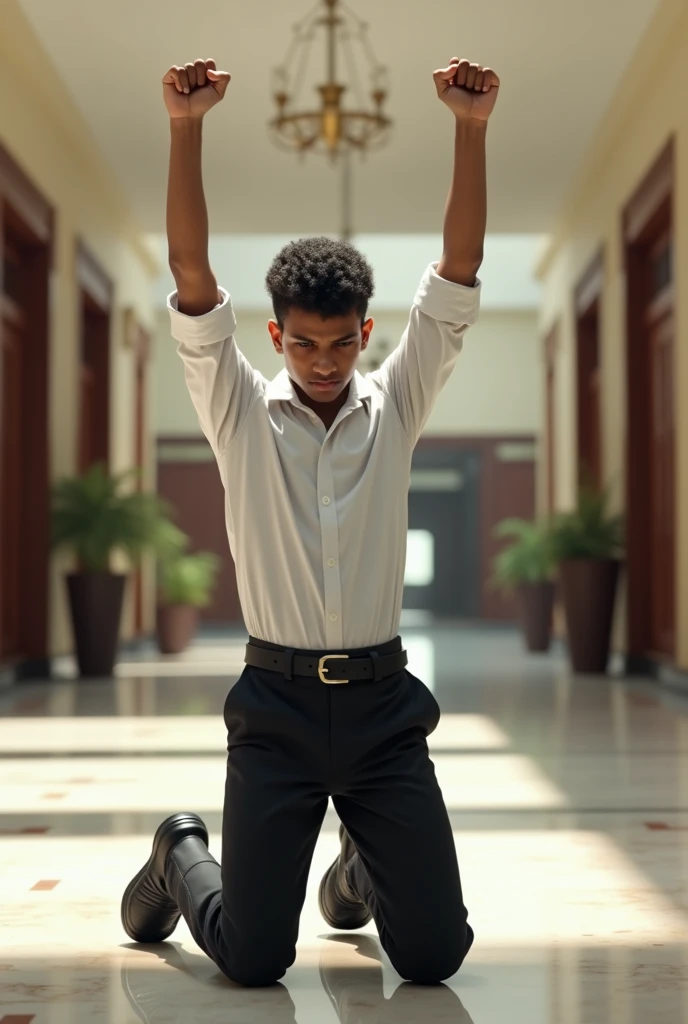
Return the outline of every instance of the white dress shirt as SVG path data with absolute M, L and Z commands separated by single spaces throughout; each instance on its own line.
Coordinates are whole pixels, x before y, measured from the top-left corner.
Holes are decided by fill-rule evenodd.
M 467 326 L 477 321 L 481 282 L 472 288 L 441 279 L 432 264 L 422 278 L 402 341 L 378 370 L 363 376 L 356 371 L 347 400 L 330 429 L 299 399 L 285 368 L 271 383 L 250 365 L 235 342 L 236 321 L 228 293 L 221 289 L 222 303 L 206 314 L 194 318 L 178 312 L 175 292 L 169 298 L 172 333 L 184 362 L 187 385 L 202 428 L 215 453 L 224 488 L 227 531 L 236 566 L 238 588 L 246 629 L 254 637 L 295 649 L 339 651 L 383 643 L 398 635 L 401 614 L 408 528 L 408 495 L 412 452 L 433 405 L 456 362 Z

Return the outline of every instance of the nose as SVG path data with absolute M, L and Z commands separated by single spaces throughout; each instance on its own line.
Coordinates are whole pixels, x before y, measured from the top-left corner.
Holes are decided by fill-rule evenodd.
M 330 357 L 324 357 L 314 363 L 314 371 L 318 377 L 328 378 L 336 376 L 336 365 Z

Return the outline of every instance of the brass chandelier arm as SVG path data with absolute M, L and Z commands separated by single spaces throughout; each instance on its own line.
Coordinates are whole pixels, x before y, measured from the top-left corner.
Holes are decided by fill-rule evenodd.
M 306 149 L 325 153 L 335 160 L 345 146 L 364 151 L 382 143 L 391 127 L 391 120 L 382 111 L 388 93 L 384 83 L 384 70 L 375 59 L 364 22 L 339 0 L 321 0 L 314 12 L 299 22 L 285 62 L 276 72 L 274 96 L 278 115 L 269 122 L 275 140 L 280 146 L 302 152 Z M 312 85 L 321 98 L 320 110 L 296 109 L 295 103 L 306 76 L 308 62 L 316 30 L 324 30 L 326 81 Z M 360 45 L 371 76 L 370 107 L 366 109 L 360 103 L 352 110 L 346 108 L 346 94 L 353 93 L 362 99 L 362 88 L 356 74 L 356 64 L 353 53 L 353 41 Z M 342 81 L 338 77 L 345 68 L 349 73 L 349 81 Z
M 368 37 L 366 24 L 341 0 L 319 0 L 315 9 L 298 22 L 284 63 L 275 70 L 273 91 L 277 114 L 268 122 L 273 140 L 278 147 L 304 156 L 309 152 L 326 154 L 333 163 L 341 158 L 342 188 L 342 234 L 346 239 L 352 234 L 352 155 L 354 151 L 362 154 L 380 148 L 389 138 L 393 123 L 383 110 L 387 98 L 386 69 L 377 61 Z M 309 62 L 316 36 L 320 33 L 324 40 L 325 81 L 309 80 Z M 363 65 L 368 67 L 370 79 L 369 106 L 365 104 L 366 92 L 354 51 L 355 44 L 360 48 Z M 313 94 L 321 99 L 318 108 L 308 103 L 299 109 L 301 91 L 307 81 Z M 354 109 L 347 108 L 347 102 L 354 102 Z

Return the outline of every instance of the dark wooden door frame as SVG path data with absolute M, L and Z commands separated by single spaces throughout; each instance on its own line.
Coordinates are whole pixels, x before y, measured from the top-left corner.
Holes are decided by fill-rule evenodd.
M 139 323 L 134 310 L 130 308 L 125 311 L 125 334 L 127 347 L 131 349 L 134 360 L 133 379 L 134 407 L 134 440 L 133 463 L 138 472 L 136 485 L 139 492 L 144 490 L 146 482 L 144 476 L 146 461 L 147 420 L 148 412 L 146 403 L 148 366 L 151 357 L 152 335 Z M 140 636 L 144 631 L 144 583 L 142 567 L 138 565 L 133 578 L 133 595 L 134 605 L 133 616 L 134 634 Z
M 110 464 L 110 426 L 111 335 L 114 288 L 111 280 L 82 240 L 77 238 L 75 249 L 75 275 L 78 294 L 80 345 L 78 370 L 80 375 L 83 371 L 84 347 L 87 320 L 91 332 L 96 361 L 95 370 L 95 392 L 93 404 L 95 408 L 94 436 L 94 446 L 98 454 L 98 460 Z M 80 470 L 82 461 L 83 427 L 81 420 L 82 396 L 81 392 L 82 382 L 79 378 L 79 421 L 77 425 L 77 462 Z
M 627 661 L 629 671 L 647 671 L 651 624 L 648 608 L 652 587 L 649 552 L 651 525 L 651 454 L 650 403 L 646 394 L 651 373 L 646 312 L 651 295 L 647 273 L 647 253 L 660 233 L 672 229 L 675 173 L 675 145 L 672 137 L 636 191 L 624 207 L 621 224 L 626 276 L 626 361 L 627 365 L 626 498 L 627 570 L 628 588 L 627 611 Z
M 24 417 L 22 444 L 26 456 L 22 459 L 22 497 L 26 507 L 31 508 L 31 516 L 26 522 L 21 555 L 22 573 L 21 656 L 23 661 L 13 669 L 19 676 L 46 676 L 49 672 L 49 596 L 50 506 L 49 393 L 50 375 L 49 314 L 49 288 L 54 246 L 54 213 L 50 204 L 4 147 L 0 143 L 0 253 L 4 247 L 5 234 L 9 232 L 22 243 L 23 271 L 27 295 L 25 307 L 25 338 L 31 361 L 29 414 Z M 3 290 L 2 262 L 0 258 L 0 296 Z M 0 401 L 2 401 L 2 386 L 0 380 Z M 0 496 L 0 517 L 2 513 L 2 501 Z
M 557 431 L 556 426 L 556 367 L 559 348 L 560 324 L 558 320 L 545 335 L 543 345 L 545 401 L 545 418 L 543 443 L 544 451 L 545 495 L 546 512 L 554 513 L 556 501 L 556 483 L 555 479 Z
M 602 486 L 603 475 L 601 443 L 602 437 L 602 414 L 599 386 L 595 403 L 591 403 L 589 387 L 591 376 L 600 372 L 601 337 L 600 322 L 605 269 L 605 255 L 603 247 L 596 254 L 583 273 L 574 290 L 574 309 L 576 321 L 576 405 L 578 486 L 587 483 L 596 486 Z

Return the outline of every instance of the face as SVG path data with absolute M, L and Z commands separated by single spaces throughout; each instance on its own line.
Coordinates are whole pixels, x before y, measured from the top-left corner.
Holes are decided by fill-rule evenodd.
M 269 322 L 268 326 L 276 352 L 284 355 L 286 369 L 292 380 L 312 403 L 321 404 L 332 403 L 342 396 L 353 376 L 360 355 L 367 347 L 374 321 L 370 319 L 361 324 L 360 316 L 354 312 L 345 316 L 324 319 L 317 314 L 292 307 L 285 317 L 283 329 L 274 321 Z

